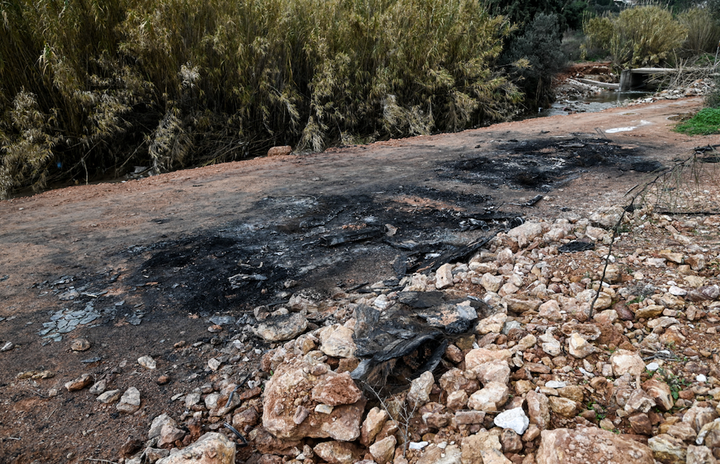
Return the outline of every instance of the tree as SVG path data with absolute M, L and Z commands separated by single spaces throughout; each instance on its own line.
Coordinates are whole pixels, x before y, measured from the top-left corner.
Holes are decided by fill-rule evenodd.
M 522 86 L 526 92 L 526 101 L 534 107 L 548 105 L 554 98 L 552 91 L 552 78 L 566 65 L 566 57 L 561 49 L 561 36 L 558 18 L 555 14 L 539 14 L 527 27 L 524 34 L 518 38 L 512 43 L 509 56 L 515 63 L 522 63 L 526 65 L 519 67 L 518 72 L 522 79 Z

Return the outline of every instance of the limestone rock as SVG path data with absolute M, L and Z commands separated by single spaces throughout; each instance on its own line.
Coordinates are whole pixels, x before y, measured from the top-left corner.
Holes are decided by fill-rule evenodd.
M 449 287 L 453 285 L 452 264 L 446 263 L 439 267 L 436 272 L 436 277 L 435 286 L 438 290 L 443 289 Z
M 319 334 L 321 344 L 319 349 L 328 356 L 343 358 L 349 358 L 355 355 L 356 346 L 353 337 L 353 330 L 347 327 L 340 325 L 334 325 L 322 329 Z
M 562 347 L 559 341 L 552 334 L 554 328 L 548 328 L 544 334 L 538 337 L 541 342 L 541 347 L 545 353 L 551 356 L 558 356 L 562 354 Z M 558 304 L 555 302 L 556 306 Z
M 700 431 L 697 436 L 696 444 L 700 445 L 704 445 L 710 448 L 720 447 L 720 419 L 715 419 L 715 420 L 704 425 Z
M 235 443 L 222 434 L 214 432 L 208 432 L 201 437 L 196 442 L 169 456 L 156 461 L 156 464 L 235 464 Z
M 170 445 L 174 443 L 178 440 L 182 440 L 186 433 L 185 431 L 178 428 L 171 423 L 167 423 L 162 426 L 159 437 L 159 441 L 158 443 L 160 447 L 164 447 L 166 445 Z
M 698 433 L 707 424 L 718 418 L 718 415 L 714 409 L 709 407 L 703 407 L 698 405 L 694 405 L 689 409 L 687 410 L 683 416 L 682 421 L 690 424 Z
M 612 206 L 610 207 L 601 207 L 589 217 L 590 222 L 606 229 L 610 229 L 617 226 L 623 213 L 622 207 Z
M 692 426 L 688 423 L 682 421 L 671 425 L 667 430 L 667 434 L 668 434 L 683 441 L 689 441 L 693 440 L 697 437 L 697 433 Z
M 477 348 L 468 352 L 465 357 L 466 369 L 468 370 L 472 370 L 485 363 L 496 360 L 502 360 L 509 361 L 512 355 L 510 351 L 506 349 L 500 350 L 491 350 L 483 348 Z
M 468 406 L 475 410 L 487 412 L 492 412 L 497 410 L 497 408 L 505 404 L 509 398 L 510 392 L 506 384 L 494 382 L 490 382 L 482 389 L 472 394 L 468 401 Z
M 529 420 L 521 406 L 503 412 L 497 415 L 494 420 L 495 425 L 504 429 L 510 429 L 519 435 L 522 435 L 527 429 L 529 425 Z
M 653 454 L 648 447 L 638 442 L 595 427 L 580 427 L 571 430 L 563 428 L 552 430 L 541 431 L 541 442 L 535 457 L 537 464 L 560 464 L 615 463 L 654 464 Z
M 517 453 L 523 449 L 523 443 L 520 436 L 514 430 L 510 429 L 504 429 L 500 436 L 501 445 L 504 453 Z
M 550 396 L 549 399 L 549 405 L 552 412 L 565 417 L 572 417 L 576 415 L 577 407 L 577 403 L 574 401 L 567 398 L 558 397 Z
M 630 423 L 632 429 L 636 434 L 649 436 L 653 434 L 652 425 L 650 419 L 648 415 L 643 413 L 639 413 L 629 417 L 628 420 Z
M 91 346 L 90 342 L 86 339 L 82 338 L 78 338 L 71 341 L 70 347 L 72 351 L 84 351 L 88 350 Z
M 508 309 L 517 313 L 523 313 L 529 311 L 534 311 L 538 309 L 542 302 L 542 301 L 536 298 L 532 298 L 524 295 L 508 295 L 503 297 L 502 296 L 502 301 L 507 304 Z
M 65 383 L 65 387 L 69 392 L 81 390 L 91 385 L 95 381 L 92 375 L 86 373 L 77 378 Z
M 353 444 L 334 441 L 320 443 L 313 448 L 313 450 L 318 457 L 332 464 L 351 464 L 358 460 L 360 454 Z
M 462 455 L 460 448 L 456 445 L 449 445 L 443 449 L 437 446 L 434 446 L 425 448 L 425 453 L 417 460 L 416 464 L 467 464 L 461 459 Z
M 289 340 L 293 339 L 305 331 L 307 327 L 307 318 L 301 313 L 293 313 L 288 315 L 284 315 L 274 316 L 263 321 L 253 328 L 254 333 L 258 336 L 269 342 L 273 342 Z
M 550 419 L 549 398 L 542 393 L 532 390 L 527 392 L 526 398 L 530 422 L 537 425 L 542 430 L 546 429 L 549 425 Z
M 639 308 L 635 312 L 635 318 L 642 318 L 649 319 L 657 317 L 661 315 L 665 307 L 660 305 L 651 305 Z
M 127 413 L 133 413 L 140 408 L 141 400 L 140 393 L 138 389 L 134 387 L 129 387 L 125 392 L 120 399 L 120 401 L 115 408 L 119 411 Z
M 480 279 L 480 284 L 484 287 L 487 292 L 496 293 L 500 289 L 504 282 L 504 278 L 501 276 L 496 276 L 489 273 L 485 273 Z
M 637 389 L 632 392 L 627 400 L 625 405 L 624 410 L 629 413 L 638 412 L 647 413 L 651 408 L 655 406 L 655 402 L 653 398 L 649 396 L 646 392 L 640 389 Z
M 585 358 L 596 351 L 595 347 L 579 334 L 575 332 L 570 335 L 568 342 L 568 352 L 573 356 L 579 359 Z
M 277 437 L 284 439 L 298 439 L 306 437 L 321 438 L 330 438 L 340 441 L 353 441 L 359 437 L 363 411 L 366 402 L 363 397 L 353 404 L 342 404 L 334 407 L 326 414 L 317 410 L 317 406 L 330 406 L 313 399 L 304 403 L 306 398 L 310 398 L 314 388 L 319 387 L 313 397 L 335 402 L 333 398 L 344 402 L 358 396 L 344 393 L 335 397 L 332 388 L 325 390 L 325 385 L 336 386 L 340 384 L 351 385 L 343 380 L 348 373 L 340 374 L 328 370 L 319 376 L 310 374 L 313 366 L 309 365 L 302 359 L 297 359 L 291 362 L 280 364 L 271 379 L 267 382 L 264 393 L 262 418 L 265 429 Z M 295 423 L 295 414 L 300 403 L 311 413 L 300 425 Z M 339 382 L 329 379 L 343 375 Z
M 489 333 L 500 333 L 507 319 L 507 314 L 500 312 L 488 317 L 483 319 L 478 322 L 476 326 L 476 333 L 481 335 L 485 335 Z
M 510 376 L 510 368 L 507 361 L 503 360 L 495 360 L 480 365 L 473 369 L 478 380 L 484 385 L 494 382 L 506 384 L 509 382 Z
M 555 322 L 562 321 L 564 318 L 561 312 L 560 307 L 557 301 L 553 300 L 548 300 L 540 305 L 538 309 L 538 317 L 542 318 L 546 318 L 551 321 Z
M 369 447 L 369 451 L 377 464 L 384 464 L 393 460 L 395 448 L 397 441 L 394 435 L 391 435 L 379 441 Z
M 177 426 L 177 423 L 167 414 L 161 414 L 153 419 L 148 434 L 148 439 L 152 439 L 156 437 L 160 436 L 161 431 L 162 427 L 169 423 L 172 426 Z
M 625 374 L 629 374 L 632 376 L 641 375 L 645 369 L 645 364 L 641 357 L 635 352 L 623 349 L 619 349 L 611 355 L 610 360 L 615 377 L 619 377 Z
M 686 456 L 686 464 L 715 464 L 716 460 L 713 455 L 711 449 L 705 446 L 697 446 L 691 445 L 687 447 Z
M 462 449 L 462 464 L 509 464 L 511 463 L 502 453 L 502 447 L 498 436 L 487 431 L 481 431 L 473 435 L 463 438 L 461 443 Z
M 536 222 L 527 222 L 506 232 L 508 236 L 516 239 L 520 248 L 525 248 L 536 238 L 542 236 L 545 230 L 542 223 Z
M 121 391 L 116 389 L 117 390 L 109 390 L 104 392 L 97 397 L 95 400 L 104 404 L 110 404 L 115 402 L 119 400 L 121 396 Z
M 150 356 L 145 356 L 139 357 L 137 361 L 139 365 L 147 369 L 152 370 L 156 369 L 157 365 L 155 360 Z
M 674 405 L 671 389 L 666 383 L 655 378 L 653 378 L 643 383 L 642 387 L 655 402 L 660 409 L 664 411 L 669 411 Z
M 426 403 L 430 400 L 429 396 L 432 390 L 434 382 L 434 378 L 431 371 L 426 371 L 417 378 L 412 381 L 409 393 L 408 394 L 407 399 L 410 405 L 414 408 L 418 408 Z
M 334 406 L 353 404 L 361 400 L 363 397 L 362 391 L 358 388 L 348 372 L 339 374 L 326 376 L 324 381 L 319 381 L 312 390 L 312 399 L 323 404 Z
M 388 412 L 375 406 L 369 411 L 365 420 L 362 425 L 360 443 L 365 446 L 368 446 L 373 443 L 374 439 L 384 426 L 389 417 Z
M 648 441 L 648 446 L 651 450 L 655 459 L 665 464 L 685 464 L 686 460 L 686 449 L 682 441 L 666 434 L 662 434 L 652 437 Z

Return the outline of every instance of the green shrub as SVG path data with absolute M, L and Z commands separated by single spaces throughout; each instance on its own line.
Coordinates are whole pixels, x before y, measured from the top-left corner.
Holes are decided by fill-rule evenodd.
M 673 51 L 679 49 L 687 37 L 687 28 L 674 19 L 667 9 L 657 6 L 641 6 L 624 10 L 616 16 L 595 17 L 585 23 L 584 30 L 588 39 L 587 46 L 595 46 L 608 51 L 612 58 L 614 67 L 621 69 L 633 68 L 658 65 L 668 58 Z
M 690 135 L 710 135 L 720 132 L 720 108 L 704 108 L 689 120 L 676 126 L 676 131 Z
M 319 150 L 329 144 L 455 130 L 509 118 L 522 95 L 495 62 L 512 27 L 503 17 L 490 17 L 481 0 L 135 0 L 0 0 L 0 197 L 28 184 L 40 188 L 55 180 L 85 178 L 103 173 L 118 174 L 133 164 L 152 165 L 157 173 L 187 165 L 207 164 L 264 153 L 269 146 L 287 144 Z
M 526 94 L 532 95 L 531 108 L 548 105 L 554 98 L 552 91 L 552 80 L 555 74 L 565 66 L 567 59 L 561 48 L 561 37 L 557 15 L 551 15 L 539 14 L 530 24 L 523 35 L 513 41 L 510 51 L 510 56 L 512 61 L 525 60 L 529 66 L 520 68 L 518 72 L 523 79 L 522 86 L 526 89 Z
M 715 52 L 720 40 L 720 24 L 709 14 L 707 9 L 695 7 L 684 12 L 679 16 L 679 22 L 688 29 L 688 34 L 682 48 L 690 56 L 697 56 L 706 52 L 710 53 Z

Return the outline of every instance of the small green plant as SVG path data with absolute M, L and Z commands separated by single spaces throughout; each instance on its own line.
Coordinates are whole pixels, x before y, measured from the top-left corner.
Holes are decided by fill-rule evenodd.
M 640 303 L 645 300 L 645 296 L 641 295 L 640 295 L 629 301 L 628 304 L 633 304 Z
M 704 108 L 689 120 L 676 126 L 675 131 L 689 135 L 708 135 L 715 134 L 720 132 L 720 108 Z
M 679 392 L 692 384 L 689 381 L 682 377 L 660 367 L 656 372 L 670 388 L 673 399 L 676 400 L 679 398 Z

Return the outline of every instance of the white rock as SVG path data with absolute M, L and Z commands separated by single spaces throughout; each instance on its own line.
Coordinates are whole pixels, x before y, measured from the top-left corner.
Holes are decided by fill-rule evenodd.
M 147 369 L 153 370 L 157 368 L 156 361 L 150 356 L 143 356 L 139 358 L 138 358 L 137 362 L 143 367 Z
M 132 413 L 138 410 L 140 407 L 141 402 L 140 393 L 138 389 L 134 387 L 130 387 L 125 391 L 116 407 L 119 411 L 127 413 Z
M 677 286 L 674 285 L 669 288 L 669 292 L 671 295 L 678 296 L 683 296 L 687 295 L 687 291 Z
M 429 442 L 425 441 L 420 441 L 422 442 L 410 442 L 407 447 L 411 450 L 421 450 L 427 446 L 428 446 Z
M 414 407 L 418 408 L 424 405 L 430 400 L 429 396 L 434 383 L 434 378 L 431 371 L 427 371 L 412 381 L 410 391 L 408 394 L 408 400 Z
M 439 267 L 436 272 L 436 276 L 435 287 L 438 289 L 443 289 L 449 287 L 453 285 L 452 266 L 449 262 Z
M 631 374 L 631 376 L 641 375 L 644 372 L 645 364 L 641 357 L 635 352 L 622 349 L 619 349 L 611 355 L 610 360 L 615 376 L 619 377 L 627 373 Z
M 222 363 L 217 359 L 215 358 L 210 358 L 207 363 L 209 368 L 213 371 L 217 371 L 220 367 Z
M 157 464 L 234 464 L 236 451 L 234 442 L 222 434 L 214 432 L 209 432 L 204 435 L 196 442 L 169 456 L 156 461 Z
M 658 370 L 660 366 L 659 365 L 657 362 L 652 362 L 648 364 L 647 363 L 646 368 L 647 370 L 653 372 Z
M 511 429 L 521 436 L 527 429 L 529 425 L 529 419 L 521 407 L 516 408 L 505 411 L 497 415 L 494 420 L 495 425 L 504 429 Z

